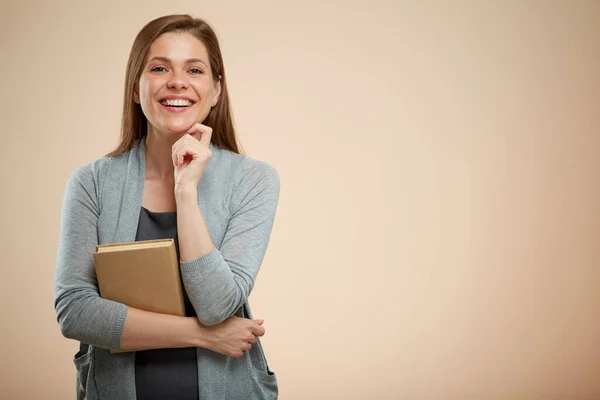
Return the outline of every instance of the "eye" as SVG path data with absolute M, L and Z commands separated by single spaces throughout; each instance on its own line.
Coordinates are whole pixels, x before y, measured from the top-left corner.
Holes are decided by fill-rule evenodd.
M 157 66 L 157 67 L 152 68 L 151 71 L 154 72 L 164 72 L 165 68 L 161 66 Z
M 201 74 L 204 72 L 201 69 L 197 68 L 191 68 L 189 71 L 193 74 Z

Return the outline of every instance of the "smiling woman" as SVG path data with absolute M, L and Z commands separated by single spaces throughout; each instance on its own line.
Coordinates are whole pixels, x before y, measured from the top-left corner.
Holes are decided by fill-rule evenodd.
M 252 319 L 248 300 L 267 248 L 279 197 L 279 176 L 272 166 L 239 153 L 230 110 L 223 61 L 215 33 L 205 21 L 185 15 L 173 15 L 159 18 L 147 24 L 134 40 L 127 67 L 120 144 L 114 151 L 77 169 L 68 180 L 64 200 L 55 284 L 55 305 L 58 321 L 65 337 L 81 341 L 80 351 L 75 357 L 78 398 L 115 400 L 186 399 L 276 399 L 278 394 L 277 380 L 267 363 L 259 338 L 264 335 L 263 321 Z M 186 317 L 148 312 L 100 297 L 93 260 L 96 245 L 172 237 L 175 241 L 184 290 Z M 125 350 L 113 355 L 111 349 Z

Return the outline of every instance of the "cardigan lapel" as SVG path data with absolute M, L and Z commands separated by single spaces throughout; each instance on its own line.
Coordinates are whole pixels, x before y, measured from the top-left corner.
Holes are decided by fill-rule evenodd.
M 145 171 L 145 137 L 136 142 L 129 153 L 126 169 L 126 173 L 124 181 L 119 216 L 113 242 L 131 242 L 135 241 L 141 208 L 144 185 Z

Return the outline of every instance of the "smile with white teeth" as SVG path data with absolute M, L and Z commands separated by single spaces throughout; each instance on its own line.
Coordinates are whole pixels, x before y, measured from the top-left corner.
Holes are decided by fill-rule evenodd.
M 167 106 L 182 107 L 186 107 L 190 106 L 194 103 L 190 101 L 185 99 L 166 99 L 159 102 L 163 105 Z

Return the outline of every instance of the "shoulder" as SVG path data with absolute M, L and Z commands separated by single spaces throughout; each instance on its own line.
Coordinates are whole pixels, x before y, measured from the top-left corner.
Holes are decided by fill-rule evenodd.
M 127 161 L 127 153 L 123 155 L 114 157 L 104 156 L 90 161 L 78 167 L 72 172 L 67 181 L 65 195 L 77 201 L 84 201 L 93 203 L 97 209 L 101 208 L 103 194 L 107 181 L 114 178 L 115 173 L 117 174 L 126 167 Z
M 212 153 L 216 157 L 218 173 L 223 180 L 226 181 L 228 196 L 231 200 L 230 205 L 230 211 L 234 213 L 246 206 L 251 207 L 259 203 L 270 207 L 278 202 L 280 189 L 280 181 L 278 172 L 272 165 L 265 161 L 259 160 L 243 154 L 239 154 L 223 149 L 217 149 Z
M 78 167 L 72 172 L 67 182 L 72 185 L 77 184 L 86 187 L 90 185 L 98 185 L 99 183 L 106 174 L 112 160 L 106 156 L 102 158 L 96 159 Z
M 69 183 L 74 184 L 76 183 L 85 186 L 93 185 L 94 187 L 99 188 L 103 186 L 110 171 L 116 172 L 126 170 L 129 156 L 134 149 L 133 148 L 119 156 L 104 156 L 90 161 L 76 168 L 71 174 L 69 178 Z
M 218 153 L 219 163 L 227 167 L 223 169 L 229 170 L 229 178 L 234 187 L 242 187 L 253 186 L 257 184 L 267 185 L 275 189 L 279 190 L 280 181 L 278 171 L 268 162 L 256 159 L 244 154 L 239 154 L 223 149 L 217 149 Z
M 67 180 L 63 200 L 64 213 L 68 208 L 71 212 L 78 207 L 82 207 L 95 213 L 98 213 L 100 201 L 99 196 L 102 179 L 110 160 L 102 158 L 91 161 L 78 167 L 72 172 Z

